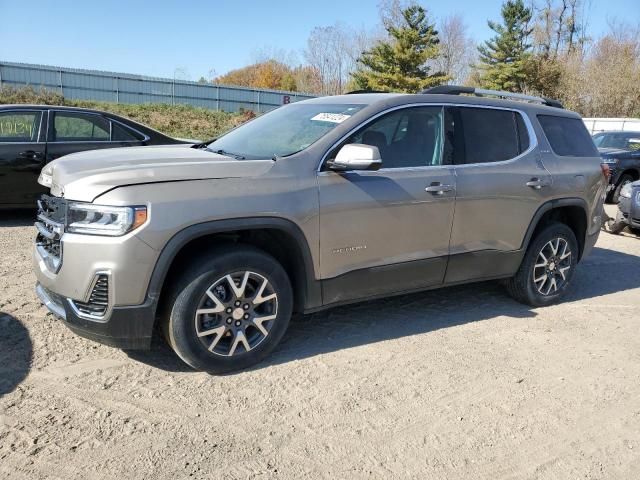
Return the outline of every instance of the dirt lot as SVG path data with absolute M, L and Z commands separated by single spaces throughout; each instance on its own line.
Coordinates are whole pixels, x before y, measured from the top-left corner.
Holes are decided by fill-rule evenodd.
M 248 372 L 218 377 L 188 370 L 159 339 L 150 353 L 129 354 L 76 337 L 42 307 L 34 296 L 29 247 L 33 233 L 29 217 L 3 214 L 0 224 L 0 477 L 15 479 L 57 478 L 64 479 L 288 478 L 553 479 L 640 479 L 640 239 L 603 234 L 592 256 L 580 266 L 572 295 L 563 305 L 533 310 L 511 300 L 497 283 L 485 283 L 401 297 L 333 310 L 294 322 L 278 351 L 265 363 Z

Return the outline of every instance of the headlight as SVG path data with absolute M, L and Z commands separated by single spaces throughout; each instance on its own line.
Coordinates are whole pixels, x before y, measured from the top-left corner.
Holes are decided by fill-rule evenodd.
M 620 196 L 625 198 L 629 198 L 631 197 L 632 189 L 632 183 L 628 183 L 624 185 L 620 191 Z
M 42 169 L 38 179 L 38 183 L 48 188 L 52 186 L 53 167 L 50 163 Z
M 72 233 L 95 235 L 116 236 L 121 236 L 144 224 L 147 218 L 147 210 L 145 206 L 135 207 L 129 207 L 107 206 L 73 202 L 68 204 L 67 213 L 67 222 L 66 231 Z

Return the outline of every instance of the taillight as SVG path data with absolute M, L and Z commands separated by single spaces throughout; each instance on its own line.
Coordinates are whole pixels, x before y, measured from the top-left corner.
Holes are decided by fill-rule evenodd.
M 601 168 L 603 176 L 608 180 L 609 180 L 611 173 L 609 165 L 606 163 L 601 163 Z

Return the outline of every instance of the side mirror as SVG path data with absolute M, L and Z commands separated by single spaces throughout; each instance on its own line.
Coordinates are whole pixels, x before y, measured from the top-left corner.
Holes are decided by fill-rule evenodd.
M 378 147 L 361 144 L 347 144 L 342 147 L 333 161 L 328 162 L 329 168 L 336 171 L 363 170 L 378 170 L 382 164 L 382 159 Z

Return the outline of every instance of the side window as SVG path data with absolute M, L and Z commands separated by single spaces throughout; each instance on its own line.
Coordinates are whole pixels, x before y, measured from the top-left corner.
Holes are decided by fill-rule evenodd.
M 55 112 L 54 116 L 53 131 L 51 135 L 51 141 L 61 142 L 68 141 L 110 141 L 110 122 L 100 115 L 76 113 L 72 112 Z
M 640 134 L 636 134 L 629 136 L 624 140 L 626 140 L 624 148 L 631 151 L 636 151 L 640 150 Z
M 0 143 L 5 142 L 37 142 L 38 138 L 41 116 L 41 112 L 4 112 L 0 113 Z
M 142 140 L 134 132 L 123 126 L 113 121 L 111 123 L 112 127 L 111 136 L 111 140 L 114 141 L 124 142 L 131 141 L 137 141 Z
M 559 156 L 582 157 L 595 157 L 600 156 L 584 124 L 580 119 L 550 115 L 538 115 L 538 119 L 554 153 Z
M 443 114 L 443 107 L 411 107 L 397 110 L 381 117 L 349 137 L 345 143 L 359 143 L 378 147 L 382 158 L 382 168 L 420 167 L 438 165 L 442 163 Z
M 457 153 L 455 157 L 458 164 L 463 157 L 465 163 L 484 163 L 505 161 L 516 157 L 528 147 L 529 140 L 524 122 L 520 117 L 521 126 L 517 125 L 520 115 L 512 111 L 495 109 L 468 107 L 459 107 L 459 119 L 462 129 L 456 124 L 455 134 L 457 138 L 461 133 L 463 140 L 464 155 Z

